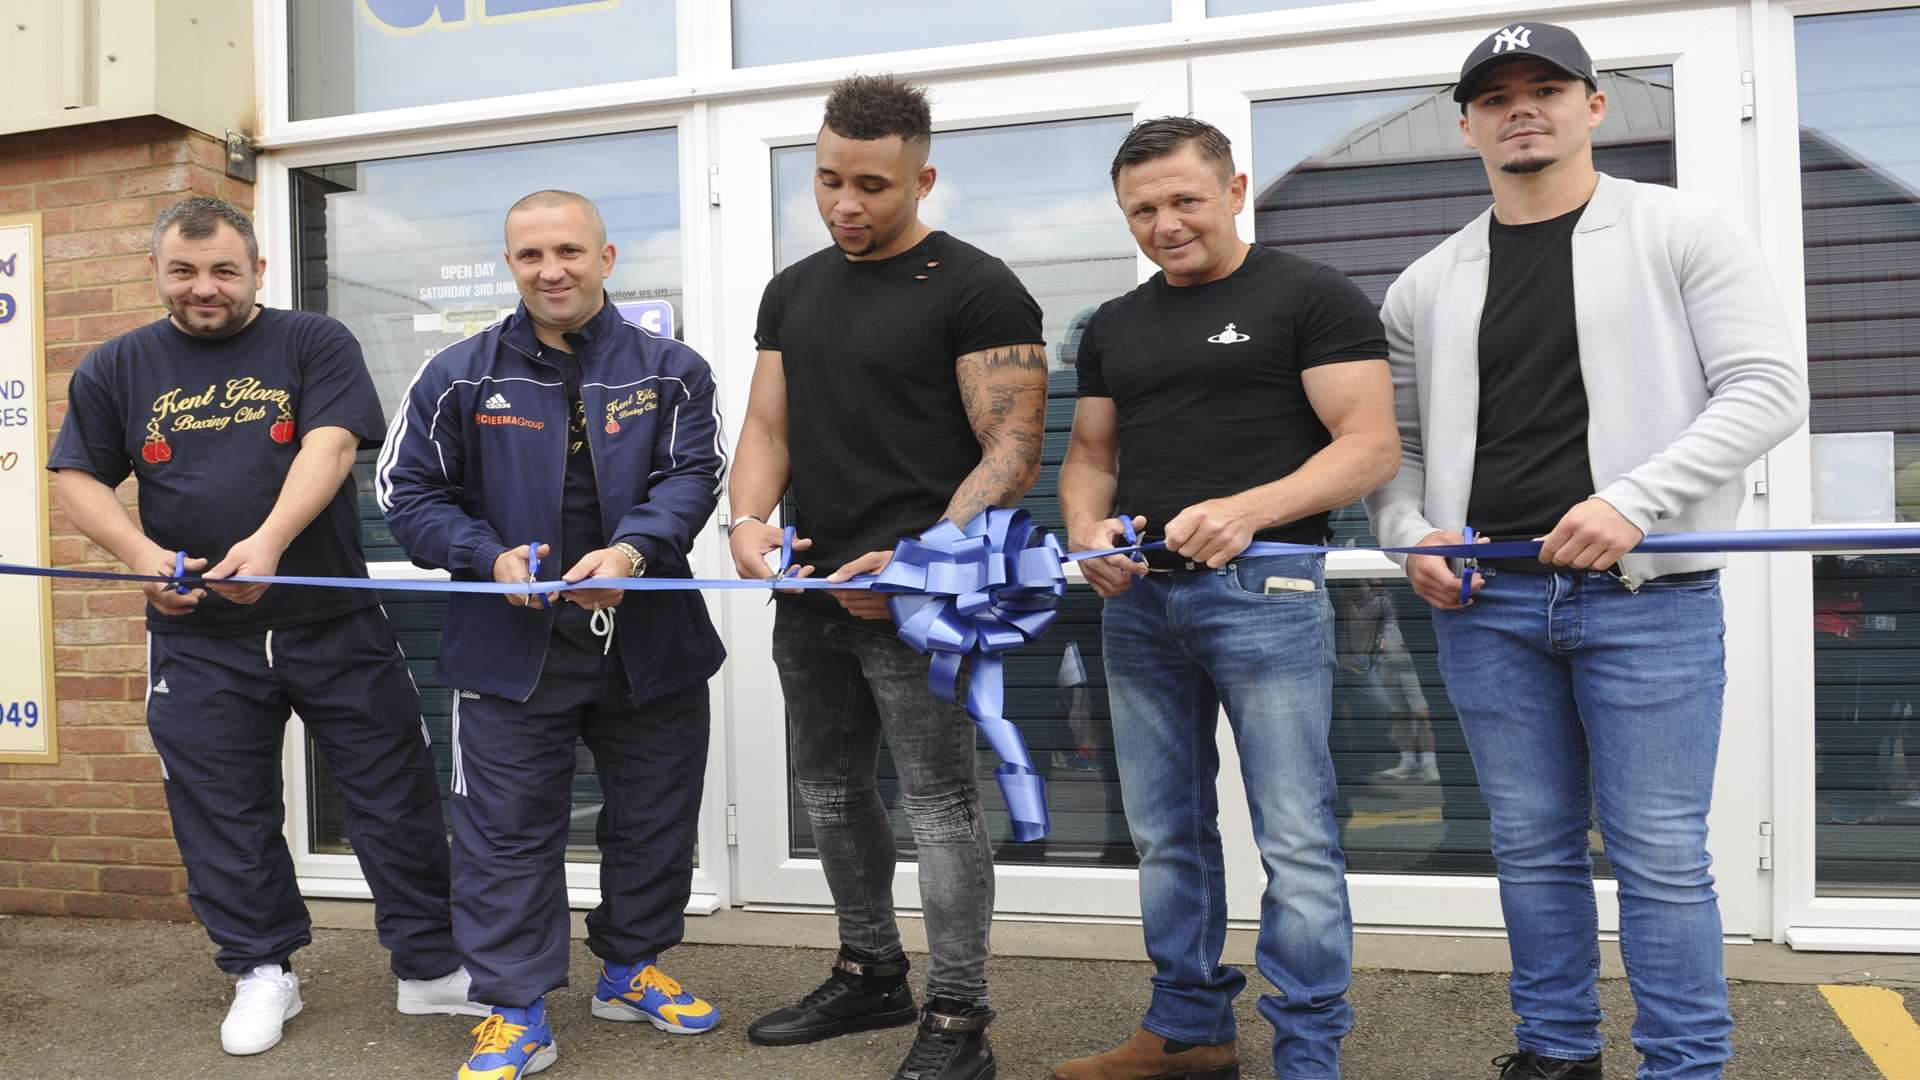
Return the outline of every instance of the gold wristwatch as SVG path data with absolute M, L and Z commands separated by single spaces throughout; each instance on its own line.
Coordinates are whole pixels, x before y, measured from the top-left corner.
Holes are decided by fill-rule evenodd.
M 645 573 L 647 561 L 645 555 L 630 543 L 624 542 L 612 544 L 612 549 L 626 556 L 630 561 L 630 572 L 628 576 L 634 578 L 642 577 Z

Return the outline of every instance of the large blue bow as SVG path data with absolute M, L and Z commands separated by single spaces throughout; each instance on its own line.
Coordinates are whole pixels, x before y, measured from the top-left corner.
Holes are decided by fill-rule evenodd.
M 888 604 L 902 640 L 932 659 L 928 683 L 939 698 L 955 702 L 962 659 L 972 657 L 965 708 L 1002 761 L 995 775 L 1012 819 L 1014 839 L 1025 842 L 1047 836 L 1049 826 L 1043 777 L 1035 770 L 1018 727 L 1004 718 L 1003 654 L 1021 649 L 1041 636 L 1053 622 L 1065 590 L 1062 549 L 1053 535 L 1034 525 L 1025 510 L 989 508 L 962 528 L 944 520 L 915 539 L 901 540 L 890 563 L 871 585 L 875 591 L 890 593 Z

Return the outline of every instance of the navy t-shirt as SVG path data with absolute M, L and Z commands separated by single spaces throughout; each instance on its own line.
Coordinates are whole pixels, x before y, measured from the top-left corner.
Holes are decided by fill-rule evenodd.
M 588 553 L 609 547 L 601 519 L 595 465 L 587 440 L 587 420 L 581 387 L 584 378 L 582 364 L 577 354 L 545 346 L 539 354 L 561 370 L 569 402 L 569 427 L 566 464 L 563 487 L 561 538 L 553 554 L 563 574 Z
M 82 470 L 115 487 L 131 473 L 138 477 L 139 521 L 147 536 L 165 548 L 218 564 L 231 545 L 253 534 L 271 513 L 306 431 L 338 426 L 360 437 L 362 447 L 381 443 L 385 428 L 378 398 L 356 338 L 340 323 L 322 314 L 262 308 L 251 324 L 230 338 L 211 340 L 191 336 L 164 319 L 104 343 L 88 354 L 70 381 L 68 412 L 47 467 Z M 318 621 L 377 604 L 373 591 L 274 586 L 251 605 L 237 605 L 209 592 L 193 613 L 167 617 L 148 610 L 148 627 L 155 632 L 237 634 Z M 324 510 L 286 549 L 276 569 L 281 575 L 366 577 L 354 482 L 350 475 Z

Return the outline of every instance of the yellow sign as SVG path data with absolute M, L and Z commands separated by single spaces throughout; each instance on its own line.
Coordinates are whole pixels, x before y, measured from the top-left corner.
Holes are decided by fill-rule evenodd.
M 0 217 L 0 509 L 0 562 L 45 566 L 50 554 L 42 301 L 41 220 L 37 213 Z M 0 762 L 49 762 L 57 759 L 53 691 L 51 588 L 47 578 L 0 576 Z

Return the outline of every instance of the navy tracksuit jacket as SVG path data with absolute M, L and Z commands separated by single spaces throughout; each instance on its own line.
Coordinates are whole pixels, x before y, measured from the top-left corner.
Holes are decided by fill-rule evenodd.
M 632 965 L 679 942 L 691 879 L 710 722 L 706 684 L 725 656 L 698 592 L 630 592 L 616 609 L 612 657 L 588 628 L 588 612 L 564 600 L 544 608 L 512 606 L 499 595 L 454 594 L 449 602 L 437 676 L 458 691 L 454 720 L 452 927 L 479 1001 L 522 1008 L 567 981 L 568 917 L 562 862 L 571 825 L 570 785 L 578 739 L 591 750 L 604 797 L 595 832 L 601 855 L 601 905 L 588 916 L 589 946 L 608 963 Z M 393 422 L 375 475 L 376 497 L 398 542 L 418 565 L 448 569 L 456 579 L 491 580 L 494 561 L 510 546 L 549 543 L 538 577 L 554 581 L 587 552 L 560 550 L 571 402 L 561 370 L 546 360 L 523 305 L 505 321 L 436 355 L 420 370 Z M 688 551 L 715 508 L 726 467 L 712 371 L 696 351 L 627 323 L 610 303 L 566 343 L 578 360 L 604 545 L 627 541 L 647 555 L 647 577 L 689 576 Z

